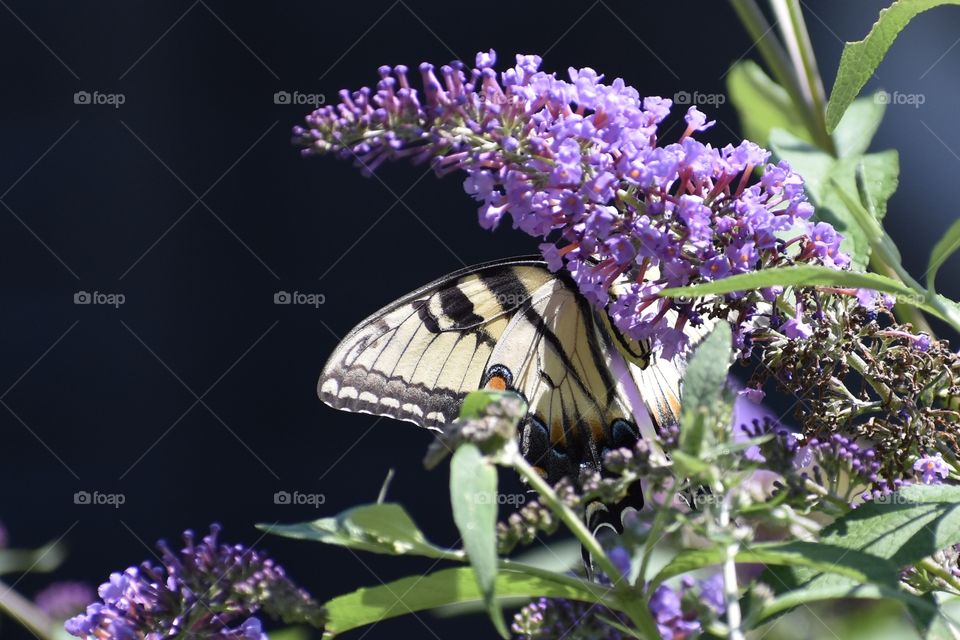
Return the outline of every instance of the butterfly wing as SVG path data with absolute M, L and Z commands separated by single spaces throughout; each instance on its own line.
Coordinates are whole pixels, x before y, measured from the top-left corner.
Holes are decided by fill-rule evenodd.
M 497 374 L 508 378 L 508 387 L 526 397 L 530 412 L 521 430 L 521 449 L 525 456 L 553 483 L 563 477 L 575 476 L 583 464 L 598 470 L 604 449 L 611 446 L 630 446 L 639 435 L 618 391 L 618 383 L 609 366 L 609 352 L 603 341 L 592 309 L 567 280 L 556 278 L 546 283 L 533 293 L 529 301 L 509 322 L 491 354 L 490 361 Z
M 649 345 L 625 337 L 609 325 L 606 315 L 593 309 L 565 276 L 551 273 L 542 261 L 533 258 L 500 261 L 462 270 L 424 286 L 367 318 L 344 338 L 327 362 L 318 384 L 319 397 L 333 408 L 393 417 L 437 430 L 457 416 L 462 399 L 470 392 L 483 387 L 515 390 L 526 398 L 530 412 L 520 432 L 522 453 L 552 482 L 576 475 L 583 464 L 599 469 L 605 447 L 631 446 L 641 432 L 649 439 L 659 425 L 674 422 L 679 411 L 681 360 L 651 364 Z
M 556 277 L 537 259 L 515 259 L 494 262 L 462 270 L 428 284 L 375 313 L 362 322 L 343 339 L 327 362 L 318 384 L 319 397 L 327 404 L 342 410 L 388 416 L 436 429 L 455 418 L 465 394 L 478 389 L 487 369 L 490 355 L 510 320 L 530 299 L 533 292 Z

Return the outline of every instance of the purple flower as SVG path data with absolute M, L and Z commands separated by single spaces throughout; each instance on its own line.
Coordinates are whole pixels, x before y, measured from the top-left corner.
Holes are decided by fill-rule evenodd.
M 666 585 L 660 585 L 650 598 L 649 608 L 663 640 L 684 640 L 699 634 L 701 627 L 700 622 L 692 614 L 685 614 L 682 608 L 682 594 Z M 681 586 L 684 591 L 688 590 L 692 585 L 687 581 Z
M 719 615 L 724 614 L 726 609 L 726 603 L 724 595 L 724 580 L 722 574 L 718 573 L 699 583 L 700 589 L 700 599 L 713 609 Z
M 618 570 L 623 578 L 629 577 L 631 570 L 631 558 L 629 553 L 625 548 L 618 546 L 610 550 L 608 555 L 611 561 Z
M 192 532 L 184 532 L 185 548 L 175 553 L 163 542 L 157 543 L 161 554 L 161 566 L 147 562 L 120 573 L 113 573 L 98 591 L 102 601 L 89 605 L 84 613 L 67 620 L 64 627 L 69 634 L 82 638 L 109 638 L 147 640 L 178 636 L 230 638 L 241 640 L 265 640 L 262 625 L 253 615 L 262 612 L 291 623 L 323 624 L 323 609 L 290 581 L 281 567 L 251 548 L 218 543 L 219 526 L 213 525 L 209 534 L 197 543 Z
M 918 459 L 913 465 L 913 469 L 921 474 L 921 482 L 924 484 L 938 484 L 942 482 L 942 479 L 947 478 L 950 472 L 950 468 L 943 460 L 940 454 L 933 456 L 924 456 Z
M 788 338 L 794 340 L 806 340 L 812 335 L 813 331 L 809 324 L 805 323 L 803 317 L 802 309 L 798 306 L 796 311 L 796 315 L 784 322 L 781 328 L 782 333 Z
M 747 387 L 739 391 L 738 390 L 738 395 L 746 398 L 751 402 L 755 404 L 760 404 L 766 395 L 762 389 L 751 387 Z
M 55 582 L 36 594 L 34 601 L 37 606 L 51 617 L 58 620 L 65 620 L 76 614 L 83 612 L 88 604 L 95 598 L 95 593 L 92 587 L 86 583 L 76 582 Z
M 929 351 L 931 345 L 931 341 L 929 335 L 922 333 L 914 337 L 913 342 L 914 348 L 920 351 L 925 352 Z
M 839 249 L 841 237 L 828 223 L 807 223 L 814 210 L 804 195 L 803 180 L 785 163 L 767 164 L 770 153 L 749 141 L 717 149 L 694 138 L 715 123 L 693 106 L 683 116 L 688 127 L 675 142 L 658 139 L 659 125 L 671 114 L 671 100 L 642 96 L 618 78 L 609 82 L 592 68 L 570 69 L 566 80 L 540 70 L 541 57 L 517 55 L 516 66 L 497 74 L 495 51 L 479 53 L 473 70 L 458 62 L 444 67 L 439 78 L 431 64 L 422 65 L 423 96 L 410 84 L 405 67 L 382 67 L 376 90 L 342 91 L 340 105 L 324 105 L 306 117 L 306 125 L 294 128 L 294 139 L 306 155 L 330 153 L 352 160 L 369 173 L 387 160 L 431 161 L 439 176 L 460 170 L 466 173 L 464 190 L 480 202 L 480 226 L 493 230 L 508 213 L 516 229 L 550 241 L 539 246 L 553 271 L 565 266 L 586 298 L 609 313 L 617 328 L 634 339 L 649 339 L 662 358 L 685 351 L 689 342 L 682 328 L 700 319 L 701 308 L 660 296 L 663 288 L 685 286 L 767 268 L 807 262 L 841 268 L 850 261 Z M 734 339 L 742 346 L 782 290 L 771 288 L 727 294 L 707 311 L 714 317 L 740 316 Z M 801 234 L 789 242 L 779 237 L 795 227 Z M 801 335 L 807 327 L 799 317 L 790 329 Z M 754 178 L 755 167 L 763 168 L 758 182 Z
M 706 130 L 713 126 L 716 122 L 715 120 L 707 122 L 707 117 L 696 106 L 690 106 L 685 116 L 685 120 L 688 126 L 690 132 L 701 132 Z

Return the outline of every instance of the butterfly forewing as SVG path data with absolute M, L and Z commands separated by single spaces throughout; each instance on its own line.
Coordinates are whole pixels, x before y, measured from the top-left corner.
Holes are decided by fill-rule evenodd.
M 477 389 L 486 370 L 491 352 L 516 311 L 528 302 L 532 293 L 553 277 L 538 260 L 513 260 L 490 263 L 455 273 L 427 285 L 375 313 L 362 322 L 343 339 L 329 359 L 319 380 L 318 391 L 322 400 L 333 408 L 393 417 L 436 429 L 455 417 L 466 394 Z

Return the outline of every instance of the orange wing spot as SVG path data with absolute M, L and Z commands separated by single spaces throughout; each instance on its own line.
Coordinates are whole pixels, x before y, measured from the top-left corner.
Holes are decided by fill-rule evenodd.
M 590 429 L 595 443 L 603 443 L 606 438 L 606 435 L 604 431 L 604 426 L 598 421 L 590 424 Z
M 566 438 L 566 434 L 561 423 L 557 422 L 551 426 L 550 435 L 550 441 L 551 445 L 567 446 Z
M 537 473 L 545 479 L 548 477 L 548 472 L 543 468 L 539 466 L 534 466 L 533 468 L 536 473 Z
M 486 388 L 501 391 L 505 391 L 507 388 L 507 382 L 504 377 L 495 375 L 490 378 L 486 384 Z
M 672 411 L 675 416 L 679 417 L 681 412 L 681 406 L 680 402 L 674 394 L 670 393 L 667 399 L 669 404 Z

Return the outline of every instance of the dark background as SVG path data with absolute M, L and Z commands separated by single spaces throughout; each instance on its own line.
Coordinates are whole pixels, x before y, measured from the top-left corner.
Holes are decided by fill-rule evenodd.
M 323 94 L 332 102 L 339 88 L 375 83 L 377 65 L 462 58 L 471 63 L 477 49 L 497 48 L 502 63 L 518 52 L 544 54 L 547 71 L 586 65 L 635 85 L 642 94 L 719 93 L 729 64 L 756 53 L 725 2 L 480 3 L 406 2 L 51 2 L 2 0 L 0 4 L 0 64 L 3 86 L 0 123 L 0 345 L 0 516 L 18 548 L 63 538 L 71 553 L 54 577 L 98 582 L 150 555 L 145 545 L 220 521 L 227 539 L 267 548 L 319 599 L 428 569 L 426 561 L 353 555 L 344 549 L 263 537 L 253 523 L 314 519 L 375 498 L 388 468 L 398 470 L 390 492 L 438 543 L 454 544 L 444 468 L 428 474 L 419 464 L 430 437 L 409 424 L 331 411 L 315 398 L 316 376 L 341 335 L 369 313 L 413 288 L 463 265 L 534 251 L 533 240 L 504 228 L 491 236 L 476 226 L 475 209 L 455 176 L 438 182 L 421 167 L 385 166 L 373 180 L 333 158 L 302 160 L 289 143 L 289 130 L 311 107 L 274 104 L 275 91 Z M 955 216 L 960 134 L 957 126 L 960 11 L 945 9 L 919 18 L 901 37 L 872 85 L 927 98 L 923 107 L 891 106 L 874 147 L 899 147 L 904 170 L 886 222 L 913 274 L 923 274 L 929 249 Z M 843 41 L 862 38 L 885 1 L 808 1 L 808 24 L 829 88 Z M 438 637 L 489 637 L 488 623 L 423 617 Z M 421 623 L 408 616 L 349 637 L 431 637 Z M 707 137 L 719 144 L 739 141 L 737 119 L 729 103 L 707 111 L 722 122 Z M 319 308 L 273 305 L 276 290 L 323 293 L 327 302 Z M 72 296 L 79 290 L 125 294 L 123 307 L 74 305 Z M 322 509 L 273 504 L 275 491 L 324 494 Z M 124 494 L 122 508 L 73 504 L 75 491 Z M 73 93 L 123 93 L 123 106 L 74 104 Z M 6 577 L 29 596 L 52 579 L 48 576 Z M 940 272 L 944 294 L 960 296 L 954 260 Z M 3 624 L 3 637 L 20 637 L 12 624 Z

